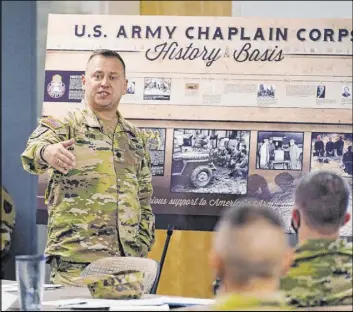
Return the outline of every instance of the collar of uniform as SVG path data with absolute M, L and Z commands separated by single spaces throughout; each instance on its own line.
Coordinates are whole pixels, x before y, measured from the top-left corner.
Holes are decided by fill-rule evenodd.
M 340 253 L 352 255 L 353 251 L 352 250 L 352 244 L 348 243 L 346 239 L 339 238 L 337 239 L 309 239 L 300 244 L 296 248 L 296 260 L 310 256 L 310 257 L 322 255 L 326 255 L 331 253 L 335 254 Z
M 82 103 L 84 106 L 84 123 L 85 123 L 90 127 L 97 128 L 101 128 L 101 126 L 96 115 L 88 104 L 83 100 L 82 99 Z M 129 122 L 124 118 L 118 110 L 117 109 L 118 122 L 122 127 L 124 131 L 129 131 L 134 133 L 133 128 Z
M 88 104 L 83 100 L 82 99 L 82 103 L 84 107 L 83 114 L 84 118 L 83 122 L 89 126 L 89 127 L 96 128 L 101 128 L 101 125 L 100 125 L 96 115 L 95 114 Z
M 134 128 L 131 123 L 130 123 L 123 117 L 119 111 L 117 111 L 118 118 L 118 122 L 121 126 L 124 131 L 128 131 L 134 133 L 135 133 Z

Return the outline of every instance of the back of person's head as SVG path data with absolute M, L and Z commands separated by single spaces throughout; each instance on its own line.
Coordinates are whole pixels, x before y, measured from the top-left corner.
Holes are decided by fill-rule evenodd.
M 245 285 L 249 283 L 254 279 L 265 279 L 278 278 L 282 275 L 285 267 L 289 266 L 290 260 L 286 259 L 288 249 L 288 244 L 284 230 L 280 220 L 276 214 L 269 208 L 263 206 L 251 204 L 242 204 L 241 206 L 229 208 L 223 215 L 217 225 L 211 254 L 211 263 L 220 279 L 234 285 Z
M 304 220 L 306 226 L 311 230 L 324 235 L 331 235 L 339 232 L 340 227 L 350 220 L 350 214 L 347 212 L 349 201 L 350 190 L 347 182 L 341 177 L 335 173 L 326 171 L 316 171 L 304 176 L 297 187 L 295 195 L 295 208 L 293 212 L 293 219 L 296 219 L 298 229 Z M 299 210 L 300 216 L 296 214 Z M 299 218 L 303 216 L 303 221 Z

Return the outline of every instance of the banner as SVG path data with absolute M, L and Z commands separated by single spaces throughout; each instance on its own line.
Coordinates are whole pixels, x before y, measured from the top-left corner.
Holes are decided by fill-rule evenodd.
M 270 206 L 281 216 L 287 232 L 291 232 L 290 216 L 293 205 L 293 192 L 301 176 L 309 171 L 324 168 L 337 172 L 352 185 L 352 125 L 352 20 L 345 19 L 315 20 L 281 20 L 250 18 L 216 17 L 143 16 L 66 15 L 49 15 L 48 26 L 43 115 L 65 115 L 69 109 L 80 107 L 83 94 L 81 79 L 89 56 L 93 50 L 100 48 L 112 49 L 119 52 L 125 61 L 128 89 L 119 106 L 122 114 L 140 128 L 144 128 L 159 137 L 162 144 L 150 141 L 154 193 L 152 200 L 153 210 L 157 217 L 157 228 L 166 228 L 169 222 L 182 229 L 199 230 L 212 230 L 222 210 L 251 198 Z M 43 198 L 48 176 L 42 175 L 39 179 L 39 222 L 45 223 L 45 206 Z M 342 229 L 342 235 L 353 235 L 350 223 Z M 319 135 L 325 147 L 318 153 L 316 140 Z

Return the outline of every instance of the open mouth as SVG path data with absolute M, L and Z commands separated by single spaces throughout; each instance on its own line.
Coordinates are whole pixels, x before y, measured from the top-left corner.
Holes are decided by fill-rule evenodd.
M 100 91 L 102 92 L 98 92 L 98 95 L 103 96 L 108 96 L 109 94 L 109 93 L 105 91 Z

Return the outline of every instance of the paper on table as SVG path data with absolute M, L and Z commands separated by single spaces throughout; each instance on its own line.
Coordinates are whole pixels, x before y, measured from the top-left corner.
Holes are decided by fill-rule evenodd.
M 169 305 L 165 304 L 164 305 L 152 306 L 122 306 L 118 307 L 116 306 L 110 307 L 109 311 L 168 311 L 170 310 Z
M 15 301 L 16 301 L 18 296 L 4 291 L 2 289 L 1 294 L 2 292 L 1 299 L 1 311 L 5 311 L 10 308 Z
M 3 291 L 10 292 L 17 292 L 18 290 L 18 288 L 17 283 L 12 283 L 10 284 L 2 284 L 1 287 Z M 44 287 L 45 290 L 47 290 L 61 288 L 64 286 L 60 284 L 45 284 Z
M 178 306 L 201 305 L 209 305 L 214 304 L 215 300 L 213 299 L 194 298 L 190 297 L 167 296 L 163 296 L 162 299 L 163 303 L 167 304 L 171 306 L 175 305 Z
M 81 309 L 106 308 L 114 307 L 141 306 L 157 306 L 162 305 L 165 303 L 161 300 L 161 296 L 156 298 L 144 299 L 118 300 L 98 299 L 86 299 L 80 298 L 64 300 L 50 301 L 43 302 L 42 305 L 56 306 L 60 308 Z

